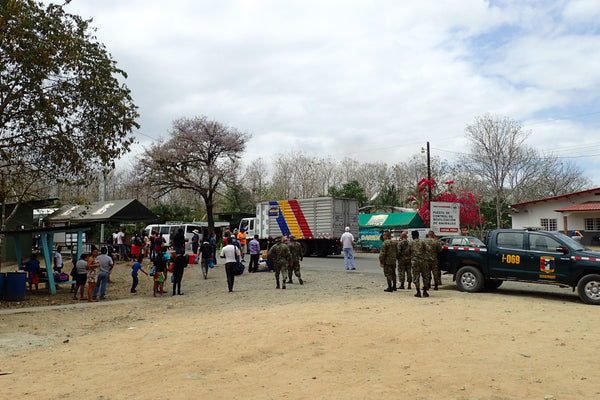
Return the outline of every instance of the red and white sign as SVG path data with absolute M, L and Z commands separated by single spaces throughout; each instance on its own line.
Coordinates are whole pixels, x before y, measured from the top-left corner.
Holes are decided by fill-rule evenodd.
M 460 234 L 460 203 L 448 202 L 430 202 L 430 212 L 431 230 L 438 236 L 451 236 Z

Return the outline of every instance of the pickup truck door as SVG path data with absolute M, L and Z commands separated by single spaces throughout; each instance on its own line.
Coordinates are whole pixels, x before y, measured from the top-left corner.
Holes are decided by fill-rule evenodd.
M 570 256 L 557 249 L 565 246 L 552 237 L 540 233 L 530 232 L 528 238 L 529 249 L 527 257 L 529 258 L 527 265 L 531 265 L 532 271 L 533 279 L 560 282 L 568 282 L 569 278 L 569 274 L 573 261 Z
M 526 280 L 533 279 L 537 279 L 537 271 L 539 271 L 539 264 L 530 258 L 528 250 L 526 248 L 526 232 L 522 231 L 515 232 L 507 231 L 502 231 L 497 233 L 495 238 L 491 238 L 495 241 L 496 246 L 489 256 L 489 270 L 491 277 L 500 278 L 510 278 Z M 492 246 L 488 246 L 488 252 L 489 254 Z

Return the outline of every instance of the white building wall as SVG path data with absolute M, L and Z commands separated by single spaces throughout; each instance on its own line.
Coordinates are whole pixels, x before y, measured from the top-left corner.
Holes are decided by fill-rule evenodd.
M 584 218 L 600 218 L 599 213 L 589 212 L 561 213 L 553 210 L 564 208 L 575 204 L 579 204 L 591 201 L 599 201 L 600 199 L 592 193 L 586 193 L 586 194 L 533 203 L 519 208 L 519 213 L 515 212 L 511 213 L 512 225 L 512 229 L 517 229 L 529 227 L 541 227 L 541 218 L 556 219 L 557 225 L 557 230 L 561 232 L 565 231 L 564 221 L 564 217 L 567 217 L 567 230 L 585 230 Z

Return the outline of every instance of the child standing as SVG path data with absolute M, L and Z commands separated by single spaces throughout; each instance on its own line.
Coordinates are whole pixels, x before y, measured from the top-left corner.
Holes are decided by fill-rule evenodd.
M 153 294 L 155 298 L 157 293 L 162 297 L 164 296 L 164 283 L 166 275 L 166 268 L 167 270 L 166 261 L 164 255 L 161 249 L 156 255 L 154 262 L 155 272 L 154 279 Z
M 132 286 L 130 292 L 131 293 L 136 293 L 136 288 L 138 284 L 139 281 L 138 276 L 138 272 L 140 271 L 148 276 L 148 273 L 144 271 L 140 262 L 135 262 L 132 267 Z
M 40 268 L 40 264 L 37 259 L 37 255 L 35 253 L 30 256 L 30 260 L 27 261 L 24 265 L 24 270 L 28 273 L 29 290 L 31 291 L 34 284 L 37 292 L 38 290 L 39 278 Z
M 88 255 L 83 252 L 80 257 L 75 266 L 76 270 L 76 274 L 75 278 L 76 284 L 74 292 L 73 300 L 77 300 L 77 294 L 80 290 L 80 300 L 85 300 L 84 289 L 85 289 L 85 285 L 87 281 L 87 263 Z

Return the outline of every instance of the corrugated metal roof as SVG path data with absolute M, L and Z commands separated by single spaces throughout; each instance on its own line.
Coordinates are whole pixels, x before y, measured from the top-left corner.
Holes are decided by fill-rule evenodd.
M 46 217 L 46 221 L 51 225 L 63 223 L 97 223 L 120 222 L 129 222 L 138 221 L 153 222 L 158 221 L 158 217 L 137 200 L 132 199 L 126 200 L 114 200 L 97 202 L 87 205 L 67 205 L 62 207 L 52 214 Z

